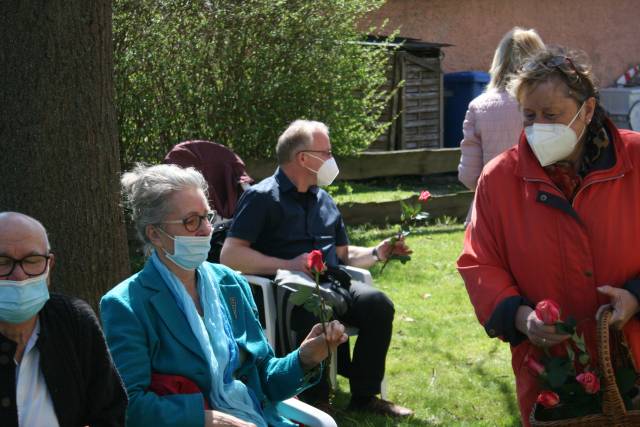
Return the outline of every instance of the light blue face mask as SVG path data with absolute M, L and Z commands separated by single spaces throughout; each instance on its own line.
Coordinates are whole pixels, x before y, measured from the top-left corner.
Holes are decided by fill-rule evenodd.
M 0 280 L 0 321 L 17 324 L 27 321 L 39 312 L 49 298 L 49 295 L 47 283 L 48 271 L 41 275 L 21 281 L 4 280 Z
M 171 236 L 161 228 L 157 228 L 174 241 L 174 252 L 172 255 L 163 248 L 165 255 L 175 264 L 179 267 L 185 270 L 194 270 L 206 260 L 211 246 L 211 235 L 205 236 Z

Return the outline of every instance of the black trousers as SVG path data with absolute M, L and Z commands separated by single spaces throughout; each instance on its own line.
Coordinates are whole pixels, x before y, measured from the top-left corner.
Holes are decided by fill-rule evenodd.
M 391 338 L 394 313 L 394 307 L 392 302 L 382 291 L 358 281 L 352 281 L 350 288 L 351 303 L 347 312 L 338 318 L 343 324 L 359 328 L 352 357 L 349 364 L 349 342 L 342 344 L 338 349 L 338 372 L 349 379 L 352 398 L 364 398 L 373 396 L 380 393 L 385 370 L 385 361 Z M 295 307 L 292 316 L 292 327 L 298 338 L 298 345 L 302 342 L 314 324 L 320 321 L 302 307 Z M 326 374 L 321 381 L 301 394 L 301 398 L 309 402 L 327 399 L 329 389 L 328 378 Z

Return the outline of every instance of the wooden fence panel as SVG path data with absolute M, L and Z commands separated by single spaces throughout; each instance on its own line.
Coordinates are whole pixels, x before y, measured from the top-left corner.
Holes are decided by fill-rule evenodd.
M 451 172 L 456 172 L 460 156 L 460 148 L 444 148 L 436 149 L 400 150 L 389 152 L 365 152 L 356 157 L 345 157 L 336 159 L 340 169 L 339 180 L 356 180 L 390 176 L 427 175 Z M 246 159 L 247 172 L 257 181 L 273 174 L 277 163 L 273 160 L 258 160 Z
M 400 201 L 391 201 L 387 202 L 354 203 L 338 205 L 345 223 L 351 226 L 365 224 L 365 223 L 377 225 L 394 224 L 399 223 L 401 210 Z M 436 196 L 432 196 L 425 206 L 425 211 L 430 213 L 431 218 L 436 218 L 445 215 L 461 219 L 464 219 L 473 200 L 474 193 L 470 191 L 460 192 L 460 193 Z M 417 195 L 403 201 L 417 204 Z

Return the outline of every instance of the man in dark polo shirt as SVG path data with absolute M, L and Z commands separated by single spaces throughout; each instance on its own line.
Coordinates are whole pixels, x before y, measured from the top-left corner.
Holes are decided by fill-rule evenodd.
M 308 254 L 315 249 L 322 250 L 325 262 L 330 266 L 341 264 L 367 269 L 377 262 L 386 260 L 392 253 L 404 255 L 411 252 L 402 240 L 393 246 L 386 240 L 371 248 L 350 245 L 341 215 L 334 201 L 320 186 L 329 185 L 338 174 L 338 168 L 332 155 L 328 129 L 320 122 L 297 120 L 279 137 L 276 149 L 279 166 L 274 175 L 265 179 L 245 192 L 238 203 L 231 227 L 221 253 L 221 263 L 248 274 L 274 275 L 278 269 L 307 272 L 306 262 Z M 363 283 L 352 281 L 349 291 L 352 298 L 350 309 L 339 319 L 360 329 L 349 370 L 351 397 L 350 409 L 360 410 L 398 417 L 411 415 L 413 411 L 377 397 L 384 374 L 386 354 L 390 343 L 394 310 L 392 301 L 382 292 Z M 326 408 L 329 385 L 322 383 L 307 392 L 304 398 L 312 404 Z M 294 318 L 294 323 L 312 325 L 314 320 Z M 306 331 L 298 330 L 299 336 L 306 336 Z M 300 309 L 296 315 L 305 317 Z

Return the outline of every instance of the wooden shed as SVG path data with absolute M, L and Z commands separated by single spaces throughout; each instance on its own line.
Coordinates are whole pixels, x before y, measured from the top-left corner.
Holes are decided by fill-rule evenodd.
M 386 87 L 389 91 L 400 82 L 404 83 L 387 105 L 382 119 L 386 121 L 396 118 L 386 132 L 370 145 L 367 151 L 387 151 L 424 148 L 439 148 L 443 146 L 443 83 L 441 65 L 443 55 L 442 48 L 451 45 L 440 43 L 429 43 L 409 38 L 395 38 L 392 44 L 385 39 L 371 36 L 367 43 L 375 44 L 384 43 L 389 47 L 391 57 Z

